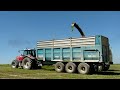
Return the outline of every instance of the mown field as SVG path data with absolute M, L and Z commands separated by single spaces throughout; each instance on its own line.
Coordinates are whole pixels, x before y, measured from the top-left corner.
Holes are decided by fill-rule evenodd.
M 70 73 L 58 73 L 55 71 L 53 66 L 47 66 L 47 65 L 42 67 L 42 69 L 33 70 L 29 70 L 19 69 L 21 68 L 16 69 L 10 68 L 12 67 L 8 64 L 3 65 L 1 64 L 0 64 L 0 79 L 120 79 L 120 64 L 115 64 L 111 65 L 109 70 L 107 71 L 102 72 L 94 74 L 86 75 L 84 75 L 76 73 L 68 74 Z

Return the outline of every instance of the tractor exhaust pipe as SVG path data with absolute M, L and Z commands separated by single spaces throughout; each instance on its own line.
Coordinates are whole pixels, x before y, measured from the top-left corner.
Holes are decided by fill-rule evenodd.
M 72 27 L 76 27 L 80 33 L 82 37 L 85 37 L 85 35 L 82 30 L 76 23 L 72 23 L 71 27 L 72 25 Z

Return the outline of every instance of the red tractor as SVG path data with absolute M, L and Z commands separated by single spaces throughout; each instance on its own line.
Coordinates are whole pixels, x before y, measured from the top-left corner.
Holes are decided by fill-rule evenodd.
M 19 56 L 17 56 L 15 60 L 13 60 L 11 64 L 12 68 L 16 68 L 20 67 L 24 69 L 32 69 L 37 68 L 42 66 L 42 63 L 37 60 L 36 55 L 36 50 L 34 49 L 26 49 L 24 50 L 20 50 L 19 52 L 23 51 L 21 52 L 23 53 Z

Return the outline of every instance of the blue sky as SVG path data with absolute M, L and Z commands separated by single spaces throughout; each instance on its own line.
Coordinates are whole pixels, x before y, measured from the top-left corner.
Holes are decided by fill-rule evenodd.
M 77 30 L 71 31 L 71 24 L 72 22 L 76 22 L 82 29 L 84 32 L 86 36 L 103 35 L 109 38 L 110 46 L 112 50 L 113 54 L 113 62 L 116 63 L 120 63 L 120 31 L 119 33 L 120 27 L 120 11 L 0 11 L 0 57 L 0 63 L 3 64 L 9 64 L 18 54 L 19 56 L 18 50 L 20 50 L 26 48 L 32 48 L 36 47 L 36 42 L 39 40 L 49 40 L 54 38 L 56 39 L 60 39 L 72 37 L 80 37 L 80 35 L 78 31 Z

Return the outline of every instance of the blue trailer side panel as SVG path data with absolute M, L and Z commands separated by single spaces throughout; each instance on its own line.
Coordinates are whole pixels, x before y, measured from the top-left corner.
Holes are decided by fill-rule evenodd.
M 46 50 L 45 48 L 45 60 L 49 61 L 50 59 L 51 61 L 51 54 L 52 56 L 51 52 L 51 48 L 47 48 Z
M 109 43 L 108 38 L 105 37 L 100 35 L 96 35 L 95 37 L 81 38 L 77 38 L 61 40 L 46 41 L 38 42 L 37 53 L 37 57 L 38 55 L 39 60 L 48 61 L 69 61 L 86 62 L 108 62 L 109 60 Z
M 38 49 L 36 50 L 37 52 L 37 56 L 39 60 L 44 60 L 44 50 L 42 49 Z
M 63 48 L 62 53 L 63 58 L 61 59 L 66 60 L 70 60 L 70 54 L 71 56 L 70 52 L 70 48 Z
M 60 61 L 58 60 L 65 61 L 78 61 L 89 60 L 93 61 L 91 60 L 100 60 L 100 51 L 101 51 L 99 46 L 95 46 L 93 47 L 79 47 L 65 48 L 55 48 L 51 49 L 47 48 L 43 49 L 39 49 L 37 50 L 39 59 L 41 60 L 48 61 L 58 61 L 56 60 Z
M 52 55 L 53 53 L 53 60 L 57 60 L 60 59 L 61 55 L 61 49 L 59 48 L 54 48 L 53 51 Z
M 73 47 L 72 50 L 72 57 L 73 55 L 72 60 L 81 60 L 82 54 L 81 47 Z

